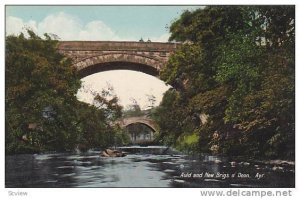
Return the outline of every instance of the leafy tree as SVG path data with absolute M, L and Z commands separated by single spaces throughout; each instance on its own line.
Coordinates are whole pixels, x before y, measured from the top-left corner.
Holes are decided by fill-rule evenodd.
M 235 155 L 246 155 L 293 158 L 294 146 L 294 127 L 295 123 L 294 112 L 295 103 L 294 96 L 295 90 L 294 39 L 295 19 L 294 6 L 209 6 L 192 12 L 188 11 L 184 12 L 179 19 L 170 26 L 171 35 L 170 40 L 180 41 L 184 43 L 182 47 L 170 57 L 169 61 L 160 76 L 164 80 L 172 85 L 177 91 L 172 91 L 181 100 L 170 99 L 170 92 L 166 93 L 159 108 L 162 113 L 157 115 L 157 119 L 165 132 L 165 136 L 174 137 L 173 144 L 187 135 L 198 139 L 198 147 L 192 149 L 204 152 L 223 153 Z M 190 120 L 179 126 L 174 123 L 181 123 L 185 120 Z M 177 114 L 179 107 L 182 112 Z M 203 123 L 203 116 L 207 118 Z M 175 125 L 168 125 L 169 121 Z
M 121 116 L 121 108 L 118 104 L 118 98 L 111 93 L 112 90 L 104 91 L 100 94 L 95 95 L 95 106 L 82 103 L 77 100 L 76 94 L 81 85 L 80 79 L 75 68 L 70 67 L 71 61 L 58 52 L 57 47 L 57 41 L 53 40 L 45 33 L 46 39 L 42 39 L 31 31 L 28 31 L 29 38 L 25 38 L 23 34 L 16 36 L 10 36 L 6 37 L 5 70 L 5 108 L 6 106 L 5 119 L 6 126 L 5 133 L 6 153 L 21 153 L 51 151 L 71 151 L 77 148 L 84 150 L 91 148 L 113 146 L 116 142 L 116 136 L 119 143 L 121 141 L 120 129 L 113 127 L 112 122 L 116 119 Z
M 143 116 L 144 114 L 144 113 L 141 109 L 141 108 L 137 102 L 134 98 L 131 98 L 132 104 L 128 106 L 127 105 L 127 109 L 123 111 L 123 117 L 134 117 Z
M 156 101 L 156 97 L 153 95 L 146 95 L 147 97 L 147 99 L 149 103 L 148 108 L 152 109 L 153 108 Z
M 45 150 L 55 147 L 59 150 L 72 148 L 76 142 L 76 133 L 71 133 L 76 127 L 76 120 L 72 106 L 76 103 L 76 99 L 75 95 L 80 85 L 80 81 L 77 77 L 76 71 L 70 67 L 70 61 L 57 52 L 56 47 L 57 41 L 51 40 L 47 34 L 45 40 L 43 40 L 31 31 L 28 31 L 30 37 L 27 40 L 22 33 L 19 37 L 9 36 L 6 39 L 6 66 L 5 70 L 6 78 L 6 89 L 5 93 L 6 113 L 6 147 L 8 152 L 22 152 L 19 146 L 22 145 L 30 150 Z M 51 116 L 43 116 L 43 112 L 49 108 L 52 112 Z
M 79 148 L 81 150 L 86 150 L 90 148 L 106 148 L 112 146 L 116 144 L 116 136 L 119 141 L 124 141 L 119 139 L 123 136 L 119 134 L 122 130 L 113 125 L 113 121 L 111 117 L 107 118 L 106 115 L 109 110 L 105 108 L 100 109 L 96 106 L 82 103 L 77 106 L 78 114 L 78 124 L 79 128 L 82 132 L 80 137 Z M 99 95 L 97 98 L 99 99 Z

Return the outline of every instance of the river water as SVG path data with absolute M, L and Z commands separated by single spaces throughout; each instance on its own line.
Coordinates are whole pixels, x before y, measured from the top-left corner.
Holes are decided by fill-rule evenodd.
M 73 153 L 37 154 L 12 155 L 6 156 L 5 165 L 5 183 L 6 187 L 20 188 L 53 187 L 201 187 L 209 188 L 212 187 L 273 187 L 295 187 L 295 166 L 288 163 L 273 164 L 258 162 L 251 162 L 234 160 L 223 157 L 211 156 L 193 157 L 172 152 L 162 154 L 165 147 L 123 147 L 123 150 L 130 151 L 127 156 L 116 158 L 107 158 L 99 156 L 99 151 L 91 151 L 84 153 Z

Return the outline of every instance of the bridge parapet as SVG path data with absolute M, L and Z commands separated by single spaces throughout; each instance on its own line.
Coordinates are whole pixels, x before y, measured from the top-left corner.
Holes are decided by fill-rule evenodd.
M 59 44 L 59 49 L 78 50 L 98 50 L 102 51 L 109 50 L 109 51 L 114 50 L 124 50 L 129 51 L 127 50 L 134 51 L 132 50 L 151 51 L 173 51 L 180 45 L 182 44 L 178 43 L 173 43 L 167 42 L 169 43 L 161 42 L 145 42 L 125 41 L 60 41 Z

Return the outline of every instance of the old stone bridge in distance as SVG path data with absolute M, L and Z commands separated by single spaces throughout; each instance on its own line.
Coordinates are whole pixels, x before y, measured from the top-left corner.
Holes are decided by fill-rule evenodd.
M 122 128 L 124 128 L 132 124 L 138 123 L 146 125 L 154 131 L 152 132 L 158 132 L 159 130 L 159 128 L 155 121 L 150 118 L 146 115 L 142 116 L 134 117 L 123 118 L 116 121 L 115 124 L 117 124 Z
M 131 143 L 135 144 L 144 143 L 148 143 L 153 142 L 154 138 L 154 134 L 159 132 L 159 127 L 154 120 L 150 118 L 146 115 L 142 115 L 144 116 L 129 117 L 121 118 L 114 123 L 112 124 L 117 125 L 124 129 L 133 124 L 142 124 L 147 126 L 152 130 L 148 131 L 141 131 L 137 132 L 135 131 L 131 131 L 125 130 L 125 132 L 127 132 L 130 138 L 131 142 Z
M 145 42 L 136 42 L 106 41 L 60 41 L 58 45 L 58 51 L 68 57 L 72 59 L 72 66 L 76 68 L 82 78 L 92 74 L 105 71 L 122 69 L 123 70 L 130 70 L 142 72 L 154 76 L 158 76 L 160 71 L 161 71 L 172 53 L 182 45 L 179 43 Z M 138 123 L 146 125 L 151 128 L 154 132 L 158 132 L 158 126 L 153 120 L 145 116 L 133 117 L 121 119 L 114 123 L 119 125 L 123 128 L 131 124 Z

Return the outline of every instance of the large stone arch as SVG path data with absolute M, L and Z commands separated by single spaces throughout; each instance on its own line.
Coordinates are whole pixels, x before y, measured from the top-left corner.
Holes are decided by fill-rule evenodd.
M 104 71 L 122 69 L 128 70 L 139 71 L 150 75 L 157 76 L 162 67 L 162 63 L 158 60 L 154 58 L 141 55 L 124 53 L 110 53 L 108 54 L 104 54 L 87 58 L 78 62 L 73 65 L 78 70 L 81 77 L 84 77 L 96 73 Z
M 78 70 L 81 77 L 84 77 L 98 72 L 119 69 L 124 69 L 138 71 L 155 76 L 158 76 L 159 72 L 161 71 L 168 60 L 171 54 L 182 45 L 179 43 L 145 42 L 122 41 L 60 41 L 57 47 L 59 52 L 66 56 L 72 60 L 72 66 Z

